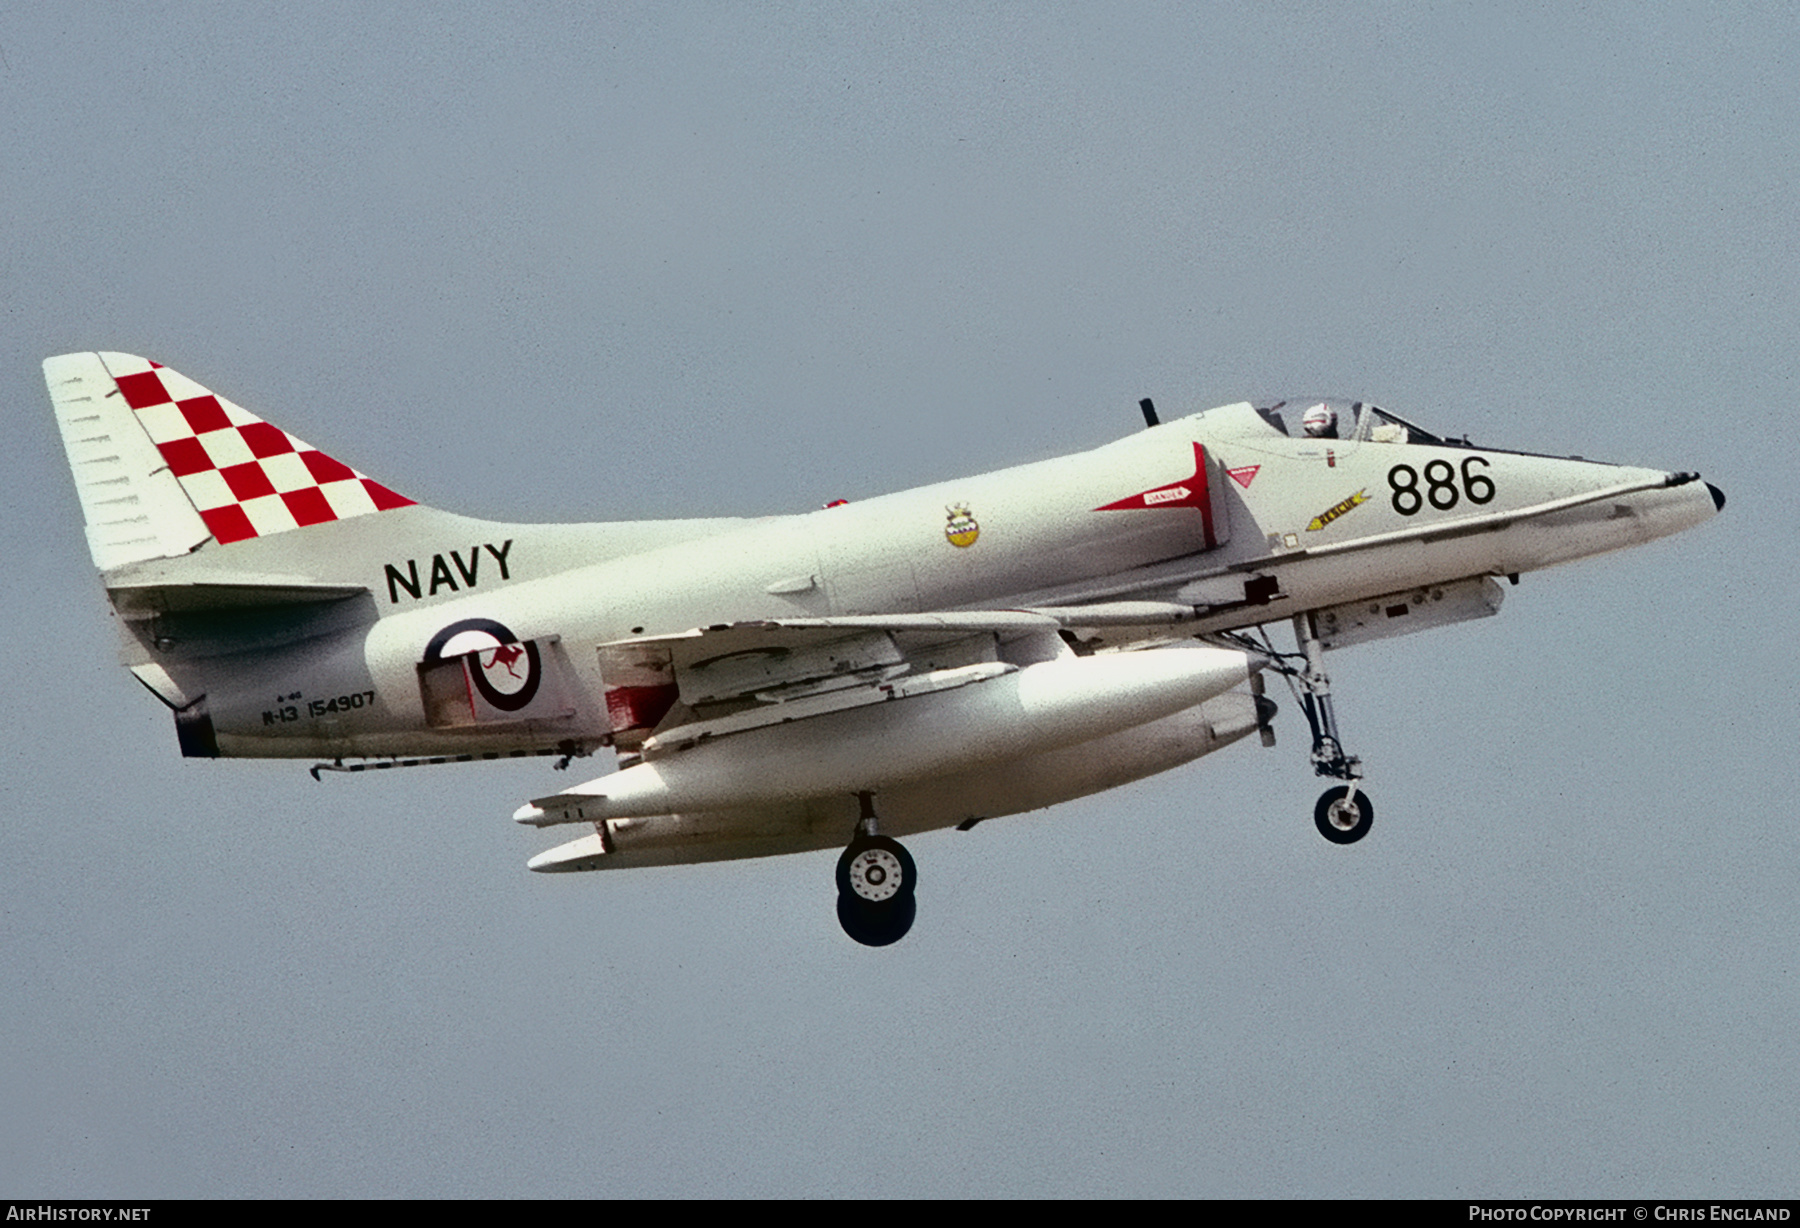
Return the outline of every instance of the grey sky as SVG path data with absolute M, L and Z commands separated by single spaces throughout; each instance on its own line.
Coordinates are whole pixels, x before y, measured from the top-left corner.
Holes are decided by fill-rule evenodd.
M 1800 19 L 1784 6 L 521 7 L 16 6 L 0 23 L 0 380 L 18 445 L 0 451 L 13 699 L 2 706 L 7 825 L 0 867 L 0 1192 L 9 1195 L 1789 1195 L 1800 1149 L 1795 824 L 1795 436 Z M 1303 723 L 1286 703 L 1275 751 L 1246 743 L 1173 774 L 1043 814 L 918 838 L 920 922 L 895 949 L 855 948 L 833 920 L 829 856 L 550 879 L 522 867 L 547 841 L 506 821 L 522 799 L 568 782 L 539 765 L 426 769 L 312 783 L 299 765 L 180 761 L 166 712 L 119 668 L 37 365 L 46 355 L 91 347 L 154 356 L 425 503 L 513 521 L 779 513 L 1089 447 L 1135 428 L 1140 395 L 1172 414 L 1274 390 L 1355 394 L 1488 443 L 1703 471 L 1730 499 L 1717 522 L 1642 550 L 1527 577 L 1498 619 L 1335 655 L 1339 710 L 1381 812 L 1370 840 L 1340 850 L 1312 831 Z

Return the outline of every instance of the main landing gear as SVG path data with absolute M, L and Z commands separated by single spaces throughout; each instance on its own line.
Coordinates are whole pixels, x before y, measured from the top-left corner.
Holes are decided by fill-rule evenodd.
M 836 872 L 838 918 L 846 934 L 864 946 L 885 946 L 896 942 L 909 931 L 917 913 L 914 892 L 917 876 L 915 864 L 909 852 L 898 841 L 876 834 L 877 820 L 870 791 L 857 794 L 862 809 L 854 837 L 839 859 Z

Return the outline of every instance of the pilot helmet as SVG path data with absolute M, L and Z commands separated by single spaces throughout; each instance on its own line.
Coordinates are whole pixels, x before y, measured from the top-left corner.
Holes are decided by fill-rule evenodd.
M 1325 403 L 1321 402 L 1313 406 L 1306 411 L 1303 418 L 1303 427 L 1306 434 L 1311 437 L 1336 437 L 1337 415 L 1335 410 Z

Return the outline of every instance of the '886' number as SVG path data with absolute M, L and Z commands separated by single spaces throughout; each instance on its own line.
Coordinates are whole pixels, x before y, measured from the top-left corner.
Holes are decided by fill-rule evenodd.
M 1491 479 L 1472 467 L 1489 468 L 1489 462 L 1477 455 L 1462 460 L 1460 490 L 1456 469 L 1445 459 L 1435 459 L 1423 466 L 1424 490 L 1420 489 L 1420 473 L 1410 465 L 1400 464 L 1389 469 L 1387 480 L 1392 492 L 1392 508 L 1402 516 L 1415 515 L 1428 501 L 1435 510 L 1446 511 L 1454 509 L 1463 497 L 1475 505 L 1485 505 L 1493 500 L 1497 491 Z

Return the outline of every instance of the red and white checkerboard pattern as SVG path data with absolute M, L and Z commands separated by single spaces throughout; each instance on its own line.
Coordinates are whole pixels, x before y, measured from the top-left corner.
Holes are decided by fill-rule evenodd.
M 102 358 L 126 401 L 217 541 L 224 544 L 410 505 L 414 503 L 170 369 L 141 358 L 106 353 Z

